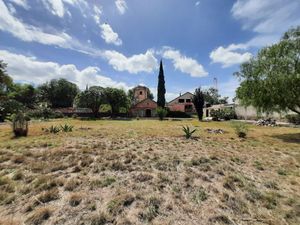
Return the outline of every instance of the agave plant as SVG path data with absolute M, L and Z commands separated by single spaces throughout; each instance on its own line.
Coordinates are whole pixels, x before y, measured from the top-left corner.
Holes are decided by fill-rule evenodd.
M 42 128 L 42 130 L 46 132 L 55 134 L 61 131 L 60 127 L 52 125 L 48 128 Z
M 66 124 L 62 125 L 61 126 L 61 130 L 64 132 L 72 132 L 73 130 L 73 128 L 74 126 Z
M 193 133 L 197 130 L 195 129 L 191 130 L 189 126 L 183 126 L 183 129 L 186 139 L 190 139 L 191 138 Z

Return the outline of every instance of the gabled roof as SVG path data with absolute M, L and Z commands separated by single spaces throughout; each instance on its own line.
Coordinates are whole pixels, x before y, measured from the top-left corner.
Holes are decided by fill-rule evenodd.
M 139 105 L 140 104 L 144 103 L 144 102 L 149 100 L 150 101 L 155 102 L 153 103 L 157 104 L 155 101 L 149 98 L 147 98 L 137 103 L 130 108 L 133 108 Z
M 189 92 L 185 92 L 185 93 L 181 95 L 167 103 L 168 104 L 172 103 L 178 99 L 184 97 L 184 95 L 191 94 L 189 95 L 195 96 L 193 94 Z

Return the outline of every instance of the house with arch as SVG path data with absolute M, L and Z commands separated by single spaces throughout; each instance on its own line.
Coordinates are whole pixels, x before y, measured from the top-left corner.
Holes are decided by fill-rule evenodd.
M 131 116 L 138 117 L 154 117 L 156 116 L 156 112 L 157 104 L 154 100 L 151 99 L 149 95 L 150 91 L 147 87 L 139 85 L 133 89 L 133 105 L 131 106 L 130 111 Z

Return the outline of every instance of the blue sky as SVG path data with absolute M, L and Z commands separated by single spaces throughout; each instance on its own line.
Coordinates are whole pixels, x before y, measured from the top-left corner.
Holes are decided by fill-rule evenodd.
M 279 40 L 283 32 L 294 26 L 300 25 L 300 0 L 294 0 L 150 0 L 0 0 L 0 59 L 8 63 L 8 71 L 15 81 L 30 83 L 37 85 L 52 79 L 63 77 L 75 83 L 82 89 L 87 85 L 111 86 L 128 89 L 140 84 L 147 85 L 156 96 L 156 91 L 159 60 L 163 59 L 168 100 L 174 98 L 181 92 L 192 91 L 199 86 L 206 88 L 213 85 L 214 76 L 218 79 L 218 87 L 221 94 L 232 98 L 239 81 L 231 74 L 239 69 L 240 63 L 247 61 L 262 47 L 273 43 Z

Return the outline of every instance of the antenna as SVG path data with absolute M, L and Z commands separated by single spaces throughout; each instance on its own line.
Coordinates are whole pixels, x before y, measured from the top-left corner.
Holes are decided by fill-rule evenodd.
M 215 89 L 218 90 L 218 81 L 216 77 L 214 77 L 213 80 Z

